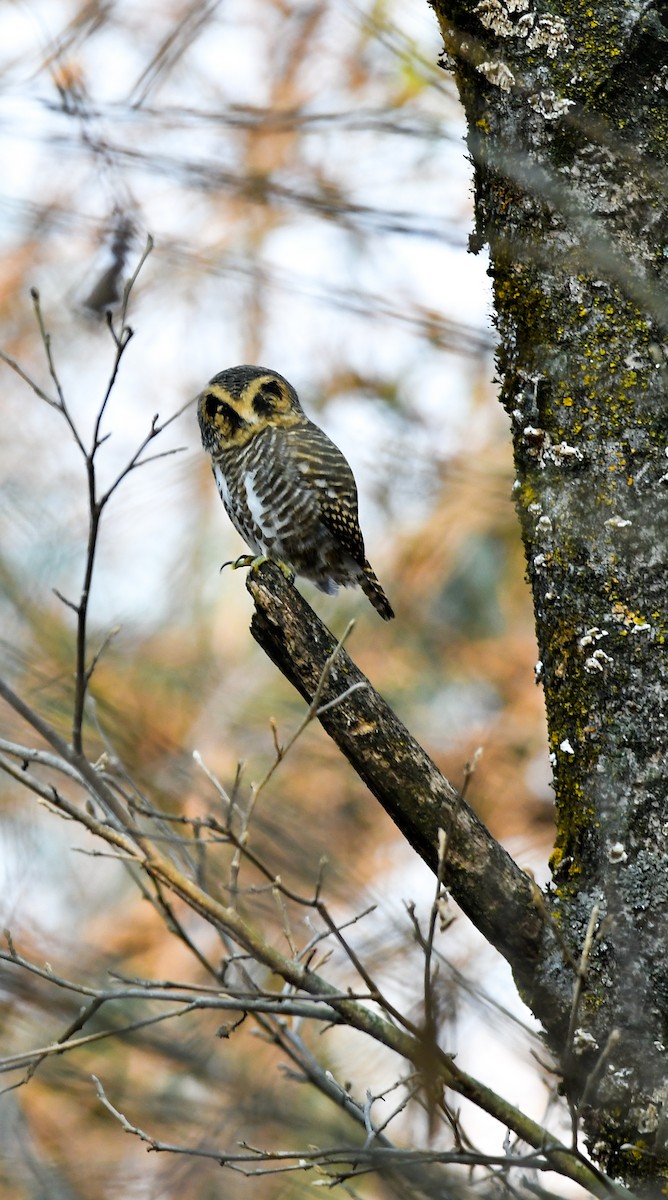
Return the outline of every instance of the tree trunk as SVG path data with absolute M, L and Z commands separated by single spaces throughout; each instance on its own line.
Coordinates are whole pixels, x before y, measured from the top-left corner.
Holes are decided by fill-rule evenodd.
M 588 957 L 586 981 L 565 1043 L 551 1037 L 564 1069 L 569 1098 L 580 1109 L 592 1149 L 606 1169 L 657 1194 L 668 1173 L 668 992 L 667 597 L 668 412 L 665 401 L 666 164 L 668 145 L 668 36 L 662 8 L 631 3 L 554 4 L 536 11 L 529 0 L 481 0 L 478 4 L 433 1 L 466 112 L 475 176 L 477 246 L 489 243 L 499 339 L 500 397 L 511 419 L 517 479 L 514 486 L 535 610 L 556 794 L 558 832 L 553 861 L 552 911 L 574 956 L 579 959 L 592 913 L 595 932 Z

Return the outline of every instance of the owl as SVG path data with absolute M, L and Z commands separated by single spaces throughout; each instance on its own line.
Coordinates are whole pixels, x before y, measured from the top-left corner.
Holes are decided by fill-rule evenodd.
M 378 614 L 387 621 L 395 615 L 377 578 L 365 556 L 364 543 L 358 520 L 357 490 L 351 468 L 337 446 L 304 414 L 295 389 L 278 373 L 259 366 L 241 365 L 215 375 L 198 397 L 198 416 L 203 446 L 211 456 L 213 473 L 228 515 L 255 557 L 267 558 L 314 582 L 323 591 L 333 595 L 338 587 L 359 584 Z

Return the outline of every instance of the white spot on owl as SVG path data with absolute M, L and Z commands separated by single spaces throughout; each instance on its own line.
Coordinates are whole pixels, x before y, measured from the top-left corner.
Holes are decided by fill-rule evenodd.
M 255 486 L 256 471 L 247 471 L 244 477 L 244 486 L 246 494 L 247 505 L 253 522 L 263 533 L 266 527 L 264 506 Z
M 228 484 L 222 468 L 219 463 L 213 463 L 213 472 L 220 495 L 227 508 L 230 504 L 230 494 Z

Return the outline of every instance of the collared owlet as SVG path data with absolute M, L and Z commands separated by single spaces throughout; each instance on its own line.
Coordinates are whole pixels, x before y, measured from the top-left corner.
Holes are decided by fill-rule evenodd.
M 380 616 L 387 621 L 395 615 L 367 559 L 358 519 L 357 489 L 351 468 L 341 452 L 322 431 L 305 416 L 294 388 L 281 375 L 259 366 L 242 365 L 217 373 L 198 397 L 198 415 L 203 445 L 211 457 L 216 483 L 230 519 L 255 556 L 275 560 L 314 582 L 323 591 L 332 594 L 338 587 L 359 584 Z

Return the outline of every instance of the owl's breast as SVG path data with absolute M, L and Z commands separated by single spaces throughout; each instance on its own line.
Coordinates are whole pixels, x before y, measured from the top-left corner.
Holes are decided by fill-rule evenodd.
M 265 429 L 246 446 L 225 452 L 213 468 L 220 493 L 231 520 L 253 553 L 284 562 L 295 571 L 313 580 L 326 590 L 334 589 L 335 584 L 349 582 L 357 569 L 336 531 L 336 523 L 323 518 L 334 503 L 328 492 L 335 490 L 346 496 L 333 469 L 338 463 L 329 461 L 331 444 L 321 435 L 324 451 L 308 430 L 306 437 L 295 437 L 295 430 Z M 344 467 L 350 471 L 340 453 L 336 452 Z
M 213 463 L 213 471 L 218 490 L 227 513 L 237 531 L 255 555 L 265 553 L 261 541 L 261 532 L 255 522 L 248 506 L 244 483 L 246 473 L 237 469 L 238 464 L 226 464 L 218 461 Z

